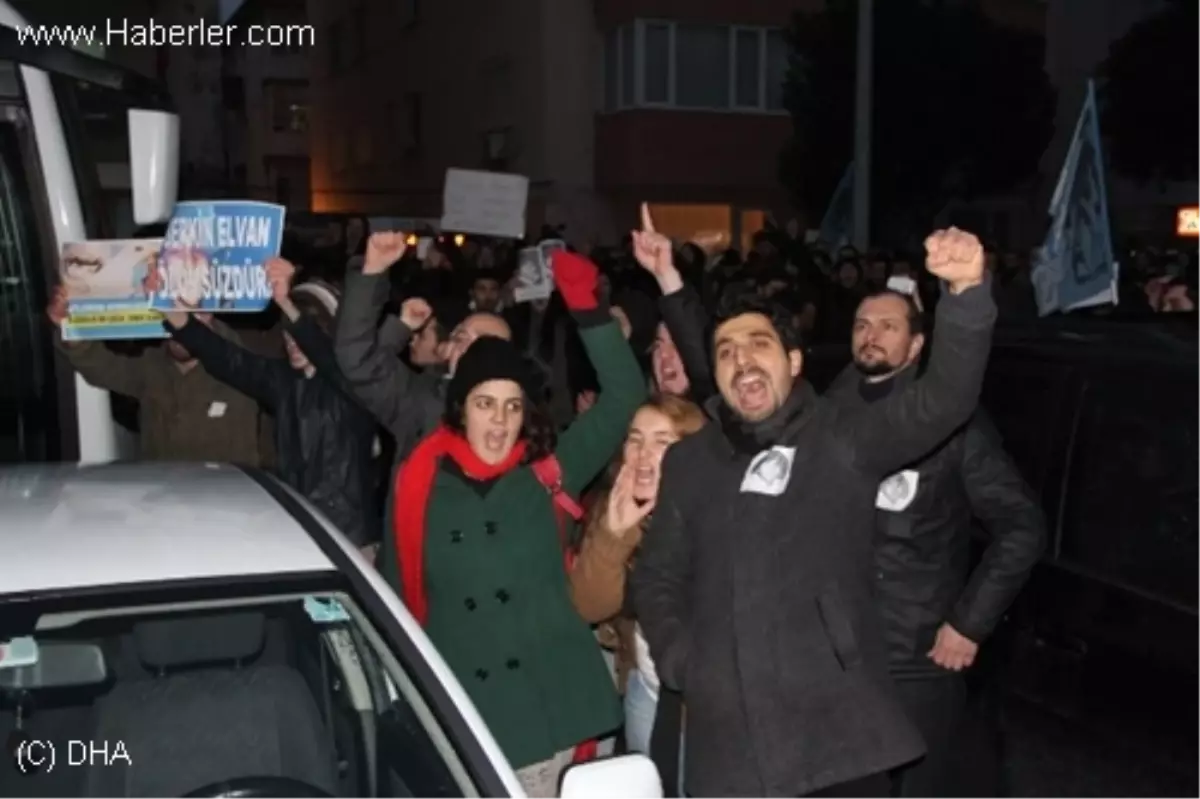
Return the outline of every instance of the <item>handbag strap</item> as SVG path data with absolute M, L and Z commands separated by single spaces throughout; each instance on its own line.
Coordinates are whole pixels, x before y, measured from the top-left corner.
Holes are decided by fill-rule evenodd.
M 567 517 L 577 522 L 583 518 L 584 510 L 563 488 L 561 466 L 556 456 L 552 454 L 530 464 L 537 481 L 550 493 L 555 512 L 560 542 L 564 555 L 564 567 L 569 572 L 573 569 L 575 553 L 568 538 L 567 531 L 569 523 Z

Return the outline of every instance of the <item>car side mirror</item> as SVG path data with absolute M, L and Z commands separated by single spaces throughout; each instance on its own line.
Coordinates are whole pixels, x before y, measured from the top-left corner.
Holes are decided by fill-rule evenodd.
M 663 790 L 661 780 L 656 767 L 648 757 L 638 754 L 632 754 L 586 762 L 571 766 L 564 772 L 560 794 L 563 799 L 663 799 Z

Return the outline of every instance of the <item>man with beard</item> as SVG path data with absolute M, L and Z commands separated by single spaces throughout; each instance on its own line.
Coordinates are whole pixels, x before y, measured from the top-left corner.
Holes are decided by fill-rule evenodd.
M 155 343 L 132 354 L 119 354 L 98 341 L 63 341 L 59 332 L 68 312 L 68 299 L 64 286 L 57 287 L 46 312 L 56 329 L 55 344 L 74 368 L 90 385 L 138 400 L 139 438 L 139 458 L 150 460 L 205 461 L 231 462 L 251 466 L 263 466 L 259 432 L 259 410 L 254 400 L 212 377 L 185 347 L 173 340 Z M 193 318 L 231 341 L 238 341 L 238 335 L 207 313 L 196 313 Z
M 888 771 L 917 759 L 925 752 L 921 737 L 894 696 L 875 601 L 871 550 L 875 499 L 881 479 L 929 451 L 969 418 L 976 405 L 989 351 L 995 308 L 985 279 L 982 248 L 975 236 L 950 228 L 926 239 L 929 270 L 948 285 L 938 311 L 938 342 L 925 377 L 877 403 L 853 409 L 821 398 L 801 379 L 802 351 L 784 310 L 756 294 L 729 298 L 718 314 L 713 335 L 713 371 L 720 394 L 709 404 L 717 422 L 673 446 L 666 454 L 659 497 L 632 583 L 633 600 L 663 684 L 682 691 L 687 708 L 685 785 L 690 794 L 708 796 L 889 795 Z
M 902 703 L 927 743 L 926 758 L 897 775 L 901 796 L 958 796 L 969 786 L 954 785 L 949 767 L 958 762 L 966 693 L 963 671 L 974 663 L 979 648 L 1007 610 L 1040 557 L 1046 539 L 1044 515 L 981 410 L 933 452 L 887 477 L 878 488 L 874 555 L 877 602 L 881 610 L 890 671 Z M 918 380 L 920 358 L 925 342 L 921 311 L 909 295 L 887 289 L 866 297 L 857 310 L 852 336 L 853 362 L 825 395 L 846 406 L 866 409 L 906 390 Z M 976 568 L 968 572 L 972 518 L 981 521 L 992 538 Z

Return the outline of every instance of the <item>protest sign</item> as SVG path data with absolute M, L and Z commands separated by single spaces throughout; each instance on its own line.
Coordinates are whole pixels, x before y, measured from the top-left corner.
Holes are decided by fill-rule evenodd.
M 162 239 L 132 239 L 128 240 L 102 240 L 64 244 L 60 260 L 60 281 L 66 291 L 69 314 L 62 327 L 62 338 L 68 341 L 142 339 L 164 338 L 168 335 L 162 325 L 162 315 L 148 307 L 150 302 L 148 280 L 155 269 Z
M 264 264 L 268 258 L 279 254 L 284 224 L 285 207 L 279 205 L 249 201 L 201 201 L 178 203 L 168 225 L 159 259 L 157 287 L 150 306 L 158 310 L 184 310 L 214 312 L 255 312 L 263 310 L 271 300 L 271 291 L 266 279 Z
M 550 262 L 541 247 L 528 247 L 520 250 L 518 254 L 518 267 L 517 281 L 513 291 L 513 299 L 518 303 L 549 298 L 553 291 L 553 284 L 549 266 Z
M 520 175 L 450 168 L 446 172 L 443 212 L 441 227 L 443 231 L 467 233 L 517 239 L 525 236 L 526 222 L 525 217 L 529 182 L 527 177 Z

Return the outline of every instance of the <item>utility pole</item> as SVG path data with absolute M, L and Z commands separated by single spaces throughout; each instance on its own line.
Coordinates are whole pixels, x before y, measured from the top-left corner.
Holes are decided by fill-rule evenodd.
M 873 0 L 859 0 L 857 26 L 854 167 L 853 194 L 853 245 L 862 252 L 870 246 L 870 212 L 873 84 Z

